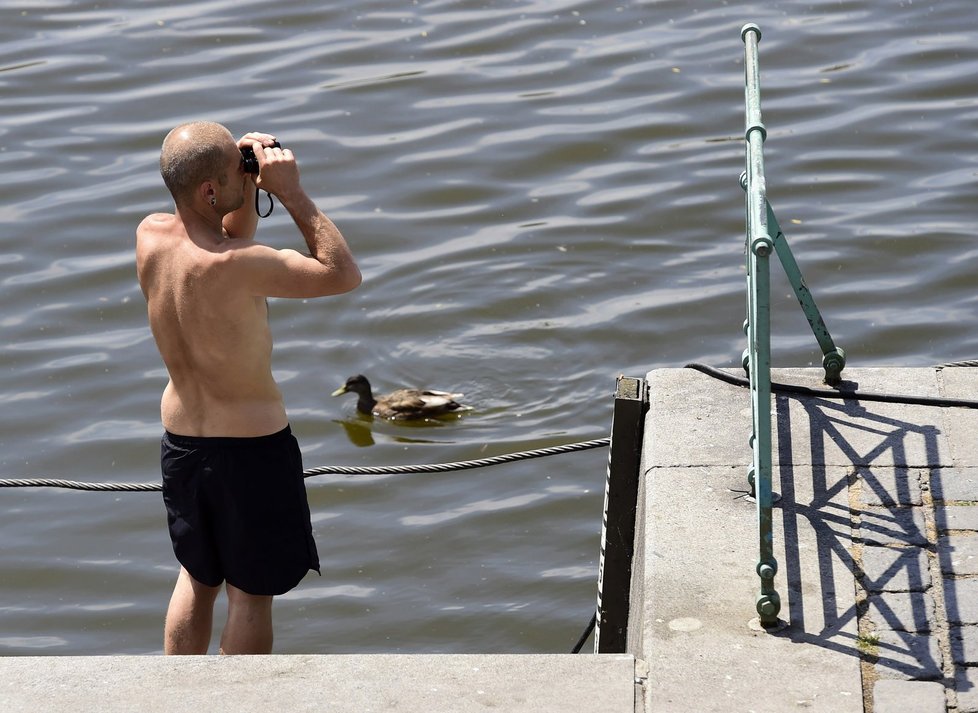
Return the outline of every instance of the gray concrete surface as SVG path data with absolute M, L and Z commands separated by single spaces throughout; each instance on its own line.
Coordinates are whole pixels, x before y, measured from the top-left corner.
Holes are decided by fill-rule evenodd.
M 205 711 L 209 713 L 297 713 L 329 711 L 399 711 L 413 713 L 496 711 L 567 713 L 598 711 L 633 713 L 635 660 L 629 655 L 452 655 L 275 656 L 175 657 L 147 656 L 92 657 L 0 657 L 0 709 L 6 713 L 133 713 Z
M 646 424 L 639 532 L 628 647 L 650 667 L 642 701 L 647 711 L 787 711 L 791 710 L 893 712 L 978 711 L 978 506 L 978 410 L 775 395 L 771 408 L 774 421 L 774 490 L 783 496 L 775 511 L 775 544 L 780 569 L 776 581 L 786 627 L 770 633 L 751 625 L 758 588 L 756 509 L 743 495 L 751 455 L 747 443 L 751 421 L 749 392 L 689 369 L 665 369 L 648 374 L 651 404 Z M 978 399 L 978 368 L 852 368 L 843 372 L 844 386 L 867 392 Z M 773 380 L 824 389 L 821 369 L 774 370 Z

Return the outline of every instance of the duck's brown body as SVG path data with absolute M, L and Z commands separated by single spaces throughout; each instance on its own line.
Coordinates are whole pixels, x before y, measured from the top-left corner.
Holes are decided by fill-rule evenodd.
M 429 418 L 471 409 L 457 401 L 463 394 L 431 390 L 409 389 L 399 389 L 387 394 L 374 397 L 369 381 L 361 374 L 347 379 L 346 383 L 331 395 L 336 396 L 351 392 L 358 394 L 357 410 L 365 414 L 371 414 L 382 418 L 394 420 L 409 420 Z

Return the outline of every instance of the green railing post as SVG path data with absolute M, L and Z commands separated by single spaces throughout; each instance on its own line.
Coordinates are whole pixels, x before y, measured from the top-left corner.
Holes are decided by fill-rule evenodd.
M 761 626 L 772 627 L 777 625 L 781 599 L 773 586 L 778 566 L 774 556 L 772 498 L 770 295 L 770 257 L 774 249 L 774 242 L 769 232 L 763 152 L 766 130 L 761 120 L 759 76 L 757 49 L 761 34 L 758 25 L 748 24 L 742 28 L 742 38 L 745 44 L 745 114 L 747 245 L 748 314 L 747 325 L 748 348 L 747 363 L 749 373 L 753 420 L 752 447 L 752 473 L 757 515 L 758 553 L 756 571 L 760 579 L 760 592 L 755 603 Z
M 745 170 L 741 176 L 741 185 L 746 193 L 746 241 L 747 315 L 744 328 L 748 343 L 741 360 L 750 380 L 753 431 L 751 435 L 752 464 L 747 477 L 756 502 L 758 537 L 758 555 L 756 571 L 760 579 L 760 591 L 755 605 L 763 627 L 773 627 L 779 624 L 780 598 L 773 585 L 778 569 L 773 547 L 772 436 L 771 402 L 770 255 L 776 253 L 807 319 L 823 355 L 822 364 L 827 384 L 837 384 L 845 364 L 845 352 L 834 343 L 767 198 L 763 153 L 767 132 L 761 120 L 758 46 L 761 36 L 760 27 L 750 22 L 741 29 L 741 36 L 745 46 Z

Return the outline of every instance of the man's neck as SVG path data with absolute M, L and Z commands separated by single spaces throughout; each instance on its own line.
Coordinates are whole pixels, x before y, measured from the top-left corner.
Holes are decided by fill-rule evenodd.
M 207 245 L 222 244 L 226 239 L 223 227 L 223 217 L 212 210 L 201 210 L 193 205 L 177 205 L 175 209 L 176 218 L 182 223 L 188 235 L 195 243 Z

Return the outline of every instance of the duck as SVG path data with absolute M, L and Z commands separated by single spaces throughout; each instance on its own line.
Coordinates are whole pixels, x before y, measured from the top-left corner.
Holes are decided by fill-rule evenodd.
M 432 390 L 426 390 L 407 388 L 398 389 L 388 394 L 374 396 L 369 381 L 365 376 L 358 374 L 347 379 L 344 385 L 332 392 L 333 397 L 352 392 L 358 394 L 357 410 L 361 413 L 391 420 L 425 419 L 468 410 L 472 408 L 457 401 L 463 394 Z

